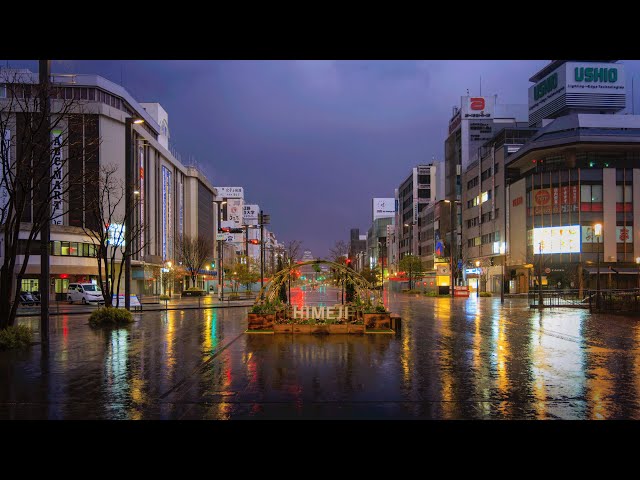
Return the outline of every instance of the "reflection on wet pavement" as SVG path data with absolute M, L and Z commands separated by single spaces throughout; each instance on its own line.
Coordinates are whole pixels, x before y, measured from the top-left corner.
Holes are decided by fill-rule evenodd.
M 402 314 L 402 331 L 397 335 L 246 335 L 246 308 L 174 311 L 136 314 L 136 322 L 127 328 L 95 331 L 88 326 L 86 316 L 61 316 L 51 320 L 51 346 L 46 354 L 37 345 L 25 352 L 0 352 L 0 419 L 226 419 L 281 418 L 587 419 L 640 418 L 640 328 L 635 318 L 598 316 L 579 309 L 530 310 L 525 300 L 507 298 L 503 308 L 495 298 L 425 298 L 384 292 L 392 311 Z M 323 291 L 291 291 L 294 303 L 335 304 L 336 288 Z M 20 321 L 37 329 L 38 319 L 26 318 Z

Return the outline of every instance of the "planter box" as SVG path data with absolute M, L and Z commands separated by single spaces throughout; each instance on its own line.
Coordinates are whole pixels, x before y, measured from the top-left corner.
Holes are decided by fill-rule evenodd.
M 206 293 L 203 289 L 202 291 L 183 291 L 181 295 L 182 297 L 195 296 L 202 296 L 206 295 Z
M 312 325 L 304 324 L 294 324 L 293 327 L 293 333 L 296 334 L 300 334 L 307 333 L 305 334 L 311 333 L 312 329 Z
M 328 325 L 329 329 L 329 333 L 334 334 L 347 334 L 348 332 L 348 324 L 344 323 L 346 324 L 330 324 Z
M 348 333 L 351 334 L 364 334 L 365 332 L 365 325 L 363 324 L 355 325 L 357 324 L 349 324 L 348 327 Z
M 390 313 L 363 313 L 364 323 L 367 328 L 382 329 L 390 329 L 391 322 L 390 321 Z
M 274 323 L 273 327 L 274 333 L 293 333 L 293 325 L 291 324 L 282 324 Z
M 329 325 L 326 324 L 322 325 L 316 324 L 310 325 L 311 327 L 311 333 L 316 334 L 329 334 Z
M 248 313 L 248 330 L 261 329 L 272 329 L 275 321 L 275 314 L 262 314 Z

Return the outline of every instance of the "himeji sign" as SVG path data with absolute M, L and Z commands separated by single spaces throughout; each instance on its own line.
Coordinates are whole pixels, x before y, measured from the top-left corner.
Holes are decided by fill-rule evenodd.
M 57 225 L 62 225 L 63 221 L 62 217 L 64 212 L 63 205 L 63 164 L 62 141 L 62 130 L 52 130 L 52 154 L 51 177 L 51 189 L 52 193 L 51 200 L 51 223 Z
M 349 306 L 340 304 L 339 305 L 329 306 L 308 306 L 304 305 L 299 307 L 294 305 L 292 308 L 292 318 L 294 319 L 298 318 L 303 319 L 322 319 L 326 320 L 337 319 L 347 319 L 349 314 Z

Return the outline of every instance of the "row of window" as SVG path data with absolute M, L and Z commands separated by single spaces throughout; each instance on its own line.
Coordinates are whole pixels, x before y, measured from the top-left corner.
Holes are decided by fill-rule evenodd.
M 492 190 L 487 190 L 489 191 L 484 192 L 480 195 L 477 196 L 472 199 L 467 201 L 467 207 L 470 208 L 477 206 L 491 199 L 492 197 Z
M 52 98 L 71 100 L 97 101 L 127 113 L 134 117 L 134 113 L 121 98 L 110 94 L 97 88 L 83 87 L 78 86 L 74 87 L 57 87 L 53 88 Z M 31 98 L 32 86 L 28 84 L 17 84 L 12 86 L 12 90 L 9 92 L 10 96 L 15 96 L 21 98 Z M 7 94 L 7 90 L 6 85 L 0 85 L 0 98 L 6 98 Z M 141 126 L 157 139 L 157 136 L 145 122 Z
M 467 220 L 467 228 L 471 228 L 473 227 L 492 220 L 495 220 L 498 216 L 499 208 L 494 211 L 486 212 L 479 217 L 475 217 L 471 219 Z
M 469 248 L 479 246 L 483 244 L 487 244 L 497 242 L 500 240 L 500 231 L 496 231 L 483 235 L 468 239 L 468 243 L 467 244 Z
M 50 241 L 50 254 L 56 256 L 96 257 L 96 246 L 90 243 L 63 241 Z M 30 245 L 30 255 L 40 255 L 40 240 L 33 240 Z M 18 243 L 17 255 L 25 255 L 27 248 L 27 239 L 20 239 Z
M 471 180 L 467 182 L 467 189 L 471 189 L 479 184 L 479 177 L 477 176 Z

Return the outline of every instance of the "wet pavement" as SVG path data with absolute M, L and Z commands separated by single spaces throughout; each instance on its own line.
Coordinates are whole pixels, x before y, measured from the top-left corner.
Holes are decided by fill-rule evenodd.
M 51 320 L 51 343 L 48 354 L 43 354 L 39 344 L 24 352 L 0 352 L 0 419 L 485 419 L 636 419 L 640 417 L 640 319 L 617 316 L 593 315 L 583 309 L 557 308 L 541 312 L 529 309 L 526 299 L 506 299 L 502 309 L 498 298 L 432 298 L 385 293 L 391 310 L 402 315 L 402 329 L 398 335 L 289 335 L 245 334 L 247 307 L 138 313 L 134 324 L 126 328 L 107 330 L 89 328 L 86 315 L 61 315 Z M 310 304 L 335 303 L 336 291 L 330 288 L 326 292 L 293 290 L 292 301 Z M 22 318 L 20 322 L 37 326 L 38 319 Z

